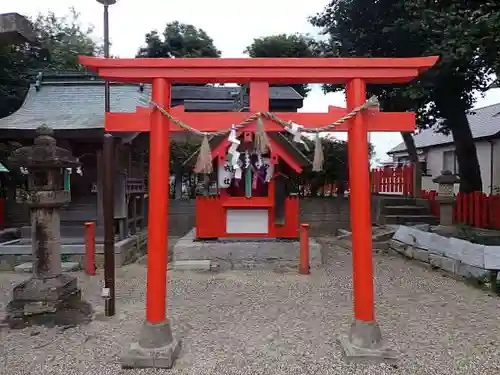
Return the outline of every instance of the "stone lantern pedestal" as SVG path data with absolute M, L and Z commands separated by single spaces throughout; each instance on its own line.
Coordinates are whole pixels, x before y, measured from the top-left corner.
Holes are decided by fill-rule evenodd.
M 7 323 L 13 328 L 30 324 L 75 324 L 89 319 L 92 312 L 91 306 L 81 301 L 81 293 L 75 277 L 62 273 L 61 265 L 60 238 L 60 208 L 70 202 L 70 192 L 63 189 L 64 168 L 79 166 L 78 161 L 66 150 L 57 146 L 51 129 L 45 126 L 37 129 L 37 135 L 33 146 L 22 147 L 14 151 L 9 160 L 10 165 L 28 169 L 28 190 L 17 197 L 18 201 L 28 205 L 31 212 L 33 271 L 31 278 L 14 287 L 12 300 L 7 307 Z
M 433 179 L 433 183 L 434 182 L 438 184 L 438 195 L 436 200 L 439 202 L 440 212 L 439 219 L 440 217 L 440 226 L 450 226 L 454 225 L 453 210 L 456 200 L 454 193 L 454 185 L 460 182 L 459 178 L 450 171 L 444 170 L 446 171 L 442 171 L 441 175 Z

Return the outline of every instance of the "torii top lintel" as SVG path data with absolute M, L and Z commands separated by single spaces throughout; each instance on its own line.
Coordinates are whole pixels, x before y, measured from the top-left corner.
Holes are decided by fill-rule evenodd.
M 234 59 L 214 58 L 179 59 L 159 58 L 107 59 L 95 57 L 80 56 L 80 62 L 89 68 L 97 71 L 100 76 L 108 80 L 145 83 L 158 79 L 165 79 L 169 84 L 176 83 L 250 83 L 250 112 L 265 112 L 269 110 L 269 84 L 328 83 L 346 84 L 355 79 L 362 80 L 364 84 L 385 84 L 409 82 L 421 73 L 430 68 L 438 61 L 438 57 L 400 58 L 247 58 Z M 186 112 L 181 108 L 168 108 L 171 115 L 187 124 L 192 124 L 201 132 L 211 132 L 229 128 L 233 124 L 239 124 L 248 117 L 250 113 L 240 112 Z M 109 132 L 146 132 L 150 130 L 151 107 L 138 107 L 135 113 L 105 113 L 105 129 Z M 415 114 L 410 112 L 391 113 L 369 110 L 365 122 L 367 131 L 413 131 L 415 127 Z M 283 120 L 300 124 L 307 128 L 318 128 L 334 122 L 348 113 L 347 109 L 329 106 L 328 113 L 280 112 L 279 117 Z M 268 119 L 263 119 L 266 131 L 284 131 L 281 126 Z M 331 131 L 348 131 L 348 123 L 336 127 Z M 245 126 L 245 131 L 254 132 L 256 127 L 255 122 Z M 176 132 L 185 130 L 170 123 L 169 131 Z
M 437 56 L 408 58 L 195 58 L 180 58 L 176 59 L 164 58 L 106 59 L 97 57 L 80 56 L 80 63 L 97 72 L 103 78 L 116 81 L 146 83 L 151 82 L 153 78 L 165 78 L 174 83 L 247 83 L 252 80 L 266 81 L 271 84 L 311 84 L 315 83 L 342 84 L 354 78 L 361 78 L 368 84 L 380 84 L 405 83 L 410 81 L 426 70 L 432 67 L 438 60 Z

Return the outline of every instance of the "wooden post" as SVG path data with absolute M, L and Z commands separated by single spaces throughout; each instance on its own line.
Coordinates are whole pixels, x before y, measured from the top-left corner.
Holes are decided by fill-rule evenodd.
M 148 262 L 146 308 L 146 318 L 148 323 L 163 323 L 166 319 L 166 300 L 168 233 L 169 175 L 169 120 L 161 114 L 159 110 L 155 110 L 151 115 L 149 179 L 149 199 Z M 152 88 L 152 99 L 165 110 L 170 111 L 170 97 L 171 85 L 167 80 L 160 78 L 154 78 Z
M 360 113 L 351 120 L 348 136 L 350 203 L 352 238 L 353 272 L 354 314 L 355 320 L 369 322 L 374 321 L 374 303 L 372 245 L 370 178 L 369 173 L 366 167 L 368 160 L 367 127 L 363 120 L 364 114 Z M 360 79 L 352 79 L 347 86 L 347 108 L 351 109 L 363 104 L 366 100 L 366 86 L 364 81 Z
M 105 300 L 105 316 L 111 316 L 115 315 L 115 270 L 114 239 L 115 233 L 114 210 L 114 165 L 114 140 L 111 134 L 108 133 L 104 135 L 103 152 L 104 169 L 103 178 L 103 195 L 104 235 L 104 281 L 107 297 Z
M 96 275 L 95 254 L 95 229 L 96 227 L 95 222 L 87 222 L 83 225 L 85 225 L 85 272 L 89 275 Z
M 132 219 L 131 234 L 134 235 L 137 233 L 137 223 L 138 219 L 137 210 L 137 201 L 139 197 L 135 194 L 132 194 L 130 199 L 131 199 L 130 205 L 131 203 Z

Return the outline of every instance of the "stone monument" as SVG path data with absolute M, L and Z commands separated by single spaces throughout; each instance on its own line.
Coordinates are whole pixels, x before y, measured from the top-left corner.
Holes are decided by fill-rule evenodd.
M 449 170 L 442 171 L 440 176 L 433 178 L 433 182 L 438 183 L 438 192 L 437 201 L 439 202 L 440 212 L 439 217 L 441 226 L 453 226 L 453 210 L 456 199 L 454 193 L 454 185 L 460 182 L 460 179 Z
M 0 44 L 18 44 L 28 42 L 35 42 L 35 36 L 31 22 L 23 16 L 17 13 L 6 13 L 4 14 L 0 14 Z
M 89 305 L 81 301 L 81 292 L 77 285 L 77 278 L 62 273 L 60 247 L 60 208 L 70 202 L 70 191 L 63 189 L 64 169 L 79 166 L 77 159 L 67 150 L 56 146 L 56 141 L 53 136 L 53 130 L 45 125 L 37 128 L 37 135 L 32 146 L 21 147 L 14 151 L 9 159 L 9 166 L 19 168 L 28 173 L 28 190 L 17 195 L 18 202 L 30 206 L 31 216 L 33 271 L 31 278 L 14 287 L 12 300 L 7 307 L 6 321 L 11 328 L 32 324 L 52 324 L 61 325 L 74 324 L 91 317 L 92 311 Z

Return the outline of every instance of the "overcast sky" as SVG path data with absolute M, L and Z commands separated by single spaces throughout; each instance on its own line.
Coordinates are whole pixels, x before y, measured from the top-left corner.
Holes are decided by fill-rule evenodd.
M 119 0 L 110 9 L 110 22 L 111 54 L 120 57 L 134 57 L 138 48 L 144 41 L 145 34 L 154 28 L 162 32 L 166 23 L 177 20 L 183 23 L 189 23 L 205 30 L 214 40 L 216 45 L 222 52 L 224 57 L 244 57 L 243 50 L 257 37 L 283 33 L 307 33 L 316 34 L 316 30 L 307 22 L 307 17 L 313 15 L 322 10 L 329 0 L 292 1 L 288 0 L 263 0 L 241 1 L 217 0 L 184 0 L 180 1 L 150 0 Z M 33 17 L 40 12 L 54 11 L 58 16 L 68 14 L 68 8 L 73 7 L 82 14 L 82 23 L 95 25 L 95 38 L 102 38 L 102 6 L 95 0 L 24 0 L 10 1 L 2 0 L 0 4 L 0 13 L 16 12 Z M 314 86 L 313 90 L 306 99 L 302 111 L 315 112 L 326 112 L 328 105 L 345 106 L 345 100 L 342 93 L 324 95 L 319 86 Z M 400 133 L 372 133 L 371 140 L 375 145 L 377 156 L 383 160 L 387 158 L 386 152 L 401 142 Z M 477 107 L 500 102 L 500 89 L 489 90 L 485 98 L 478 98 Z M 346 139 L 345 134 L 337 133 L 338 138 Z

